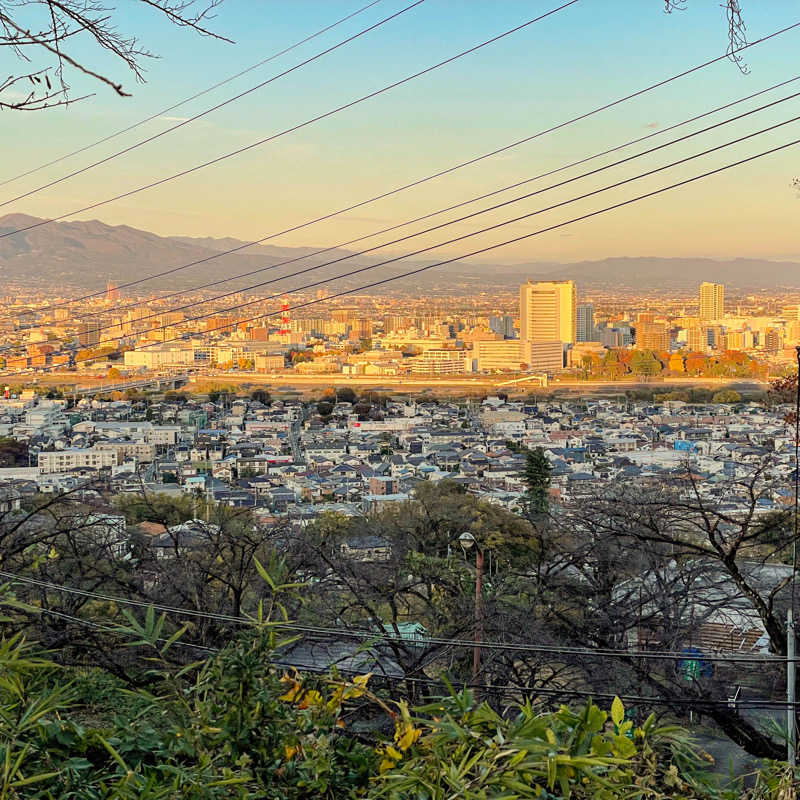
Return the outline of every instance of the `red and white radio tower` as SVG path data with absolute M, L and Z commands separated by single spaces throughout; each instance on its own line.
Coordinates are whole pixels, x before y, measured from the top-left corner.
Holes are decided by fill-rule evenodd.
M 288 336 L 290 332 L 290 317 L 289 310 L 290 308 L 288 296 L 284 296 L 281 308 L 281 324 L 280 335 L 284 336 Z

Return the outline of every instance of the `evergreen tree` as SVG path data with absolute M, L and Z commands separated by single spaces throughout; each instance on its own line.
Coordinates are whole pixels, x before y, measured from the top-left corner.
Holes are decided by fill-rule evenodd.
M 529 509 L 532 514 L 539 515 L 547 514 L 549 507 L 549 492 L 552 468 L 541 447 L 528 451 L 526 458 L 526 464 L 523 475 L 524 481 L 528 488 L 527 495 Z

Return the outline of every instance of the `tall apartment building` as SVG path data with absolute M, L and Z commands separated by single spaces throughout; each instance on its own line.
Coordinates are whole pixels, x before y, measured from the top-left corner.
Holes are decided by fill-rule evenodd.
M 385 334 L 390 332 L 404 330 L 409 327 L 409 321 L 407 317 L 401 315 L 392 314 L 383 316 L 383 325 Z
M 587 342 L 595 340 L 595 329 L 594 306 L 590 303 L 584 303 L 577 306 L 576 313 L 576 342 Z
M 358 314 L 359 309 L 355 306 L 346 306 L 342 307 L 336 308 L 331 312 L 331 319 L 336 322 L 346 323 L 355 318 Z
M 768 328 L 761 337 L 765 351 L 773 353 L 778 352 L 783 346 L 783 336 L 781 331 L 776 328 Z
M 576 341 L 577 325 L 577 289 L 574 281 L 540 282 L 529 281 L 520 288 L 520 339 L 535 342 L 546 342 L 559 341 L 565 344 L 571 344 Z
M 86 323 L 80 323 L 78 330 L 78 339 L 80 347 L 88 347 L 97 346 L 100 341 L 100 331 L 98 321 Z
M 724 315 L 724 285 L 707 282 L 703 282 L 700 287 L 699 295 L 700 307 L 699 315 L 701 320 L 712 320 L 721 319 Z
M 637 321 L 636 328 L 635 345 L 637 349 L 644 350 L 665 351 L 669 351 L 669 335 L 667 329 L 666 323 L 660 322 L 643 322 Z
M 693 326 L 687 329 L 687 346 L 690 351 L 704 353 L 708 350 L 708 336 L 706 328 L 701 326 Z
M 353 318 L 350 322 L 350 330 L 349 335 L 351 339 L 371 338 L 373 332 L 373 327 L 372 320 L 368 318 Z

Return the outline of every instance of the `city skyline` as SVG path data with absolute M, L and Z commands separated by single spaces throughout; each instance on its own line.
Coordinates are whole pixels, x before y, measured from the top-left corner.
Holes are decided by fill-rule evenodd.
M 0 603 L 4 605 L 0 735 L 6 754 L 2 796 L 255 798 L 570 797 L 795 800 L 800 712 L 795 686 L 800 610 L 800 183 L 800 74 L 792 75 L 800 36 L 797 0 L 293 0 L 0 0 L 0 35 L 12 74 L 0 80 L 4 165 L 0 178 Z

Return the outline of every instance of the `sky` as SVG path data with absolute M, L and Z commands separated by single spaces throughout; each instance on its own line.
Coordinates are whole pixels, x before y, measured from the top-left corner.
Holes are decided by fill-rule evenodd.
M 190 175 L 71 218 L 130 225 L 163 235 L 230 236 L 249 241 L 276 233 L 526 137 L 724 53 L 728 28 L 718 0 L 688 0 L 686 10 L 665 15 L 662 0 L 579 0 L 575 4 L 504 39 L 371 100 Z M 97 168 L 0 209 L 49 218 L 148 183 L 276 133 L 429 66 L 559 5 L 559 0 L 427 0 L 392 21 L 238 101 Z M 120 0 L 116 20 L 121 32 L 135 35 L 159 58 L 146 61 L 146 83 L 137 84 L 124 66 L 79 38 L 73 53 L 97 70 L 121 81 L 134 96 L 124 99 L 76 74 L 68 75 L 75 95 L 88 87 L 97 94 L 68 108 L 36 113 L 6 112 L 0 120 L 0 182 L 125 127 L 289 46 L 365 4 L 368 0 L 224 0 L 210 26 L 236 42 L 232 45 L 173 26 L 142 3 Z M 565 262 L 627 256 L 800 259 L 800 198 L 791 183 L 800 172 L 800 144 L 711 177 L 599 216 L 507 245 L 479 257 L 490 262 Z M 274 245 L 322 247 L 339 244 L 560 167 L 799 75 L 800 28 L 746 51 L 747 75 L 726 60 L 588 119 L 408 191 L 270 241 Z M 453 257 L 540 230 L 800 138 L 800 121 L 577 202 L 574 198 L 800 115 L 800 97 L 670 147 L 440 230 L 386 248 L 403 254 L 530 213 L 528 218 L 432 251 L 428 258 Z M 296 64 L 408 5 L 411 1 L 383 0 L 339 27 L 197 100 L 82 154 L 0 187 L 0 203 L 162 130 Z M 366 247 L 553 184 L 799 91 L 800 81 L 675 131 L 499 196 L 365 242 Z M 800 20 L 797 0 L 741 0 L 750 41 Z M 3 70 L 20 69 L 6 52 Z

